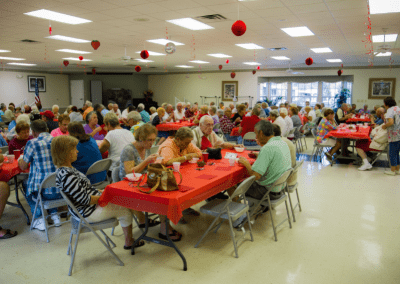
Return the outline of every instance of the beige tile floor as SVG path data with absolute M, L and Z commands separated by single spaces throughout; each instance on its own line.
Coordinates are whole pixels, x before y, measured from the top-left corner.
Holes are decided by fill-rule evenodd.
M 239 259 L 234 258 L 227 223 L 216 234 L 210 233 L 198 249 L 193 247 L 212 219 L 205 216 L 190 219 L 190 224 L 176 226 L 185 236 L 178 245 L 188 260 L 188 271 L 183 272 L 181 258 L 171 249 L 150 243 L 137 250 L 135 257 L 123 249 L 123 239 L 121 227 L 117 228 L 113 239 L 118 246 L 114 250 L 126 265 L 121 268 L 93 236 L 85 233 L 80 240 L 72 277 L 67 276 L 70 258 L 66 254 L 70 225 L 50 229 L 50 243 L 46 243 L 44 233 L 35 230 L 30 232 L 19 210 L 7 206 L 1 222 L 1 226 L 18 230 L 20 235 L 14 239 L 0 241 L 0 283 L 75 283 L 121 283 L 129 281 L 139 283 L 318 283 L 400 283 L 400 264 L 399 260 L 400 242 L 400 208 L 400 176 L 385 176 L 381 167 L 368 172 L 360 172 L 352 165 L 325 166 L 314 162 L 305 162 L 299 173 L 300 195 L 303 211 L 296 213 L 297 221 L 290 230 L 287 223 L 278 230 L 278 242 L 274 241 L 268 215 L 260 217 L 254 225 L 254 242 L 246 241 L 239 246 Z M 282 205 L 275 213 L 278 220 L 286 214 Z M 157 228 L 152 228 L 151 235 L 157 236 Z M 312 141 L 307 139 L 309 152 Z

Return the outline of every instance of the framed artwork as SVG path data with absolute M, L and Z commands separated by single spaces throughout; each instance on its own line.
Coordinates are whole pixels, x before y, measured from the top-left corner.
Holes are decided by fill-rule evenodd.
M 44 76 L 28 76 L 28 91 L 31 92 L 35 92 L 35 88 L 36 80 L 37 78 L 39 92 L 46 92 L 46 77 Z
M 368 99 L 384 99 L 384 98 L 389 96 L 394 98 L 395 96 L 395 90 L 396 78 L 370 78 L 369 81 L 369 88 Z
M 222 101 L 233 101 L 233 100 L 236 95 L 237 98 L 238 94 L 238 81 L 223 81 L 222 84 Z

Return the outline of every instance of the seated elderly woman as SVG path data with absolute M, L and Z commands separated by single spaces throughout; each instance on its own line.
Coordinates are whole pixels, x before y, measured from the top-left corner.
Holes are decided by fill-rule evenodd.
M 87 177 L 72 166 L 72 163 L 76 161 L 78 155 L 78 151 L 76 147 L 79 142 L 75 137 L 69 136 L 58 136 L 53 139 L 51 143 L 51 153 L 54 164 L 57 168 L 56 173 L 56 183 L 57 189 L 63 192 L 71 201 L 75 206 L 81 215 L 89 222 L 98 222 L 112 218 L 118 218 L 124 233 L 125 239 L 125 245 L 123 249 L 130 250 L 134 242 L 132 231 L 132 211 L 126 208 L 109 203 L 106 207 L 101 207 L 97 205 L 101 195 L 102 191 L 93 187 Z M 70 210 L 71 215 L 77 219 L 76 213 Z M 143 246 L 145 243 L 142 241 L 137 244 L 137 247 Z
M 315 112 L 310 106 L 306 106 L 305 109 L 305 116 L 308 120 L 308 122 L 313 122 L 317 117 Z
M 140 113 L 136 111 L 132 111 L 128 113 L 127 118 L 127 124 L 129 125 L 130 129 L 130 131 L 134 134 L 137 129 L 144 124 L 146 124 L 142 121 L 142 117 Z
M 150 115 L 151 113 L 150 118 L 150 122 L 152 122 L 154 118 L 157 114 L 157 109 L 154 107 L 150 107 Z
M 92 111 L 87 114 L 86 119 L 87 124 L 84 127 L 85 133 L 89 135 L 95 139 L 96 140 L 104 140 L 104 135 L 98 134 L 100 133 L 102 129 L 98 124 L 98 117 L 96 111 Z
M 260 120 L 259 116 L 260 116 L 261 107 L 256 106 L 252 111 L 250 116 L 243 117 L 243 119 L 239 127 L 238 133 L 240 134 L 237 141 L 238 145 L 243 143 L 243 138 L 247 132 L 254 132 L 254 127 Z M 244 145 L 247 146 L 253 146 L 257 145 L 255 141 L 245 141 Z
M 86 174 L 91 165 L 98 161 L 102 160 L 102 156 L 100 152 L 99 148 L 96 142 L 92 137 L 85 133 L 85 130 L 80 122 L 73 122 L 68 125 L 68 130 L 69 134 L 79 140 L 77 147 L 78 153 L 77 160 L 71 165 L 75 168 L 82 173 Z M 105 171 L 98 173 L 87 176 L 92 184 L 96 184 L 105 180 L 107 172 Z
M 51 136 L 55 137 L 63 135 L 69 135 L 68 130 L 68 125 L 70 122 L 70 117 L 67 115 L 63 114 L 59 116 L 58 120 L 59 128 L 57 128 L 52 131 L 51 132 Z
M 17 135 L 9 142 L 9 153 L 11 156 L 14 152 L 14 150 L 21 150 L 21 154 L 22 154 L 27 142 L 32 139 L 34 138 L 30 134 L 30 125 L 23 121 L 21 121 L 15 127 Z
M 153 118 L 152 123 L 152 125 L 156 126 L 162 123 L 165 123 L 165 116 L 166 112 L 164 108 L 161 107 L 157 109 L 157 115 Z M 161 145 L 168 137 L 169 136 L 169 132 L 167 131 L 159 131 L 158 133 L 158 137 L 162 138 L 158 141 L 157 145 Z
M 231 119 L 231 121 L 235 123 L 236 125 L 240 124 L 240 123 L 245 115 L 246 111 L 246 105 L 242 104 L 238 105 L 237 104 L 236 109 L 237 111 Z
M 269 118 L 270 118 L 272 123 L 278 125 L 280 127 L 281 131 L 281 133 L 287 133 L 287 125 L 284 119 L 280 116 L 278 111 L 276 110 L 271 110 Z
M 321 106 L 320 104 L 316 104 L 314 108 L 315 112 L 317 118 L 322 117 L 323 117 L 323 114 L 321 112 Z
M 230 119 L 232 113 L 230 108 L 229 107 L 225 107 L 224 110 L 220 109 L 217 111 L 219 118 L 220 123 L 220 127 L 223 133 L 223 134 L 227 140 L 228 141 L 237 141 L 237 137 L 235 136 L 230 136 L 231 133 L 233 128 L 235 127 L 235 125 Z
M 317 128 L 317 135 L 316 140 L 321 144 L 332 147 L 330 151 L 325 153 L 329 161 L 332 161 L 332 156 L 340 149 L 341 145 L 341 144 L 340 140 L 336 140 L 332 138 L 324 138 L 328 132 L 337 129 L 337 125 L 334 119 L 334 114 L 333 110 L 329 109 L 325 111 L 324 116 L 319 124 Z
M 54 119 L 58 119 L 58 118 L 60 115 L 59 110 L 59 106 L 57 105 L 53 105 L 52 110 L 52 111 L 54 115 Z
M 83 117 L 81 113 L 78 110 L 76 106 L 72 106 L 71 111 L 68 115 L 69 115 L 71 122 L 79 122 L 83 121 Z
M 16 121 L 16 125 L 17 124 L 22 121 L 30 125 L 31 121 L 29 115 L 30 114 L 21 114 L 17 117 Z M 6 135 L 6 137 L 10 142 L 15 137 L 17 133 L 15 127 L 9 131 Z M 31 130 L 29 135 L 32 135 L 32 131 Z
M 195 117 L 193 123 L 195 124 L 199 124 L 200 121 L 203 116 L 208 115 L 209 107 L 207 105 L 203 105 L 200 109 L 200 111 Z
M 283 118 L 286 125 L 286 129 L 285 127 L 286 132 L 282 132 L 282 136 L 285 137 L 287 137 L 289 133 L 293 128 L 293 123 L 292 119 L 288 116 L 288 110 L 285 108 L 281 108 L 280 111 L 280 116 Z M 293 138 L 293 135 L 292 136 Z

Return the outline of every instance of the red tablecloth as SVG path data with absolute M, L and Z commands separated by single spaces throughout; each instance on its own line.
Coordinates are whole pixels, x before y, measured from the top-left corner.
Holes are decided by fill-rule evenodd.
M 186 121 L 182 122 L 166 123 L 165 123 L 157 125 L 156 127 L 158 131 L 175 131 L 181 128 L 182 127 L 190 127 L 195 126 L 195 124 L 188 121 Z
M 130 187 L 128 181 L 123 181 L 108 185 L 99 200 L 99 205 L 103 207 L 110 202 L 117 205 L 140 211 L 149 212 L 162 215 L 166 215 L 176 225 L 182 216 L 182 211 L 208 198 L 241 182 L 247 175 L 246 169 L 237 163 L 231 168 L 227 159 L 221 160 L 208 160 L 215 162 L 215 165 L 206 165 L 205 170 L 199 171 L 195 170 L 198 165 L 188 163 L 182 164 L 180 169 L 183 179 L 178 191 L 166 192 L 156 190 L 156 191 L 150 194 L 146 194 L 139 191 L 138 187 Z M 240 156 L 248 157 L 249 150 L 241 153 L 236 153 Z M 222 157 L 224 157 L 226 152 L 236 152 L 233 150 L 222 150 Z M 175 173 L 178 183 L 179 181 L 179 174 Z
M 348 128 L 335 130 L 334 131 L 330 131 L 324 138 L 334 137 L 337 138 L 342 138 L 353 139 L 357 140 L 364 139 L 371 141 L 370 137 L 369 136 L 370 131 L 370 127 L 360 127 L 357 132 L 351 132 Z
M 11 164 L 7 163 L 3 163 L 3 164 L 0 168 L 0 181 L 8 182 L 8 181 L 16 175 L 21 174 L 19 173 L 24 172 L 19 168 L 17 159 Z
M 369 118 L 363 118 L 365 119 L 357 118 L 351 118 L 347 120 L 346 123 L 350 123 L 363 122 L 371 122 L 371 119 Z

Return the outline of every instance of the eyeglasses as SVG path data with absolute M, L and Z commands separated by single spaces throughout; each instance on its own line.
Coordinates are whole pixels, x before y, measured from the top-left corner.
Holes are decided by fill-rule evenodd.
M 204 126 L 209 127 L 213 127 L 215 125 L 213 124 L 204 124 Z

